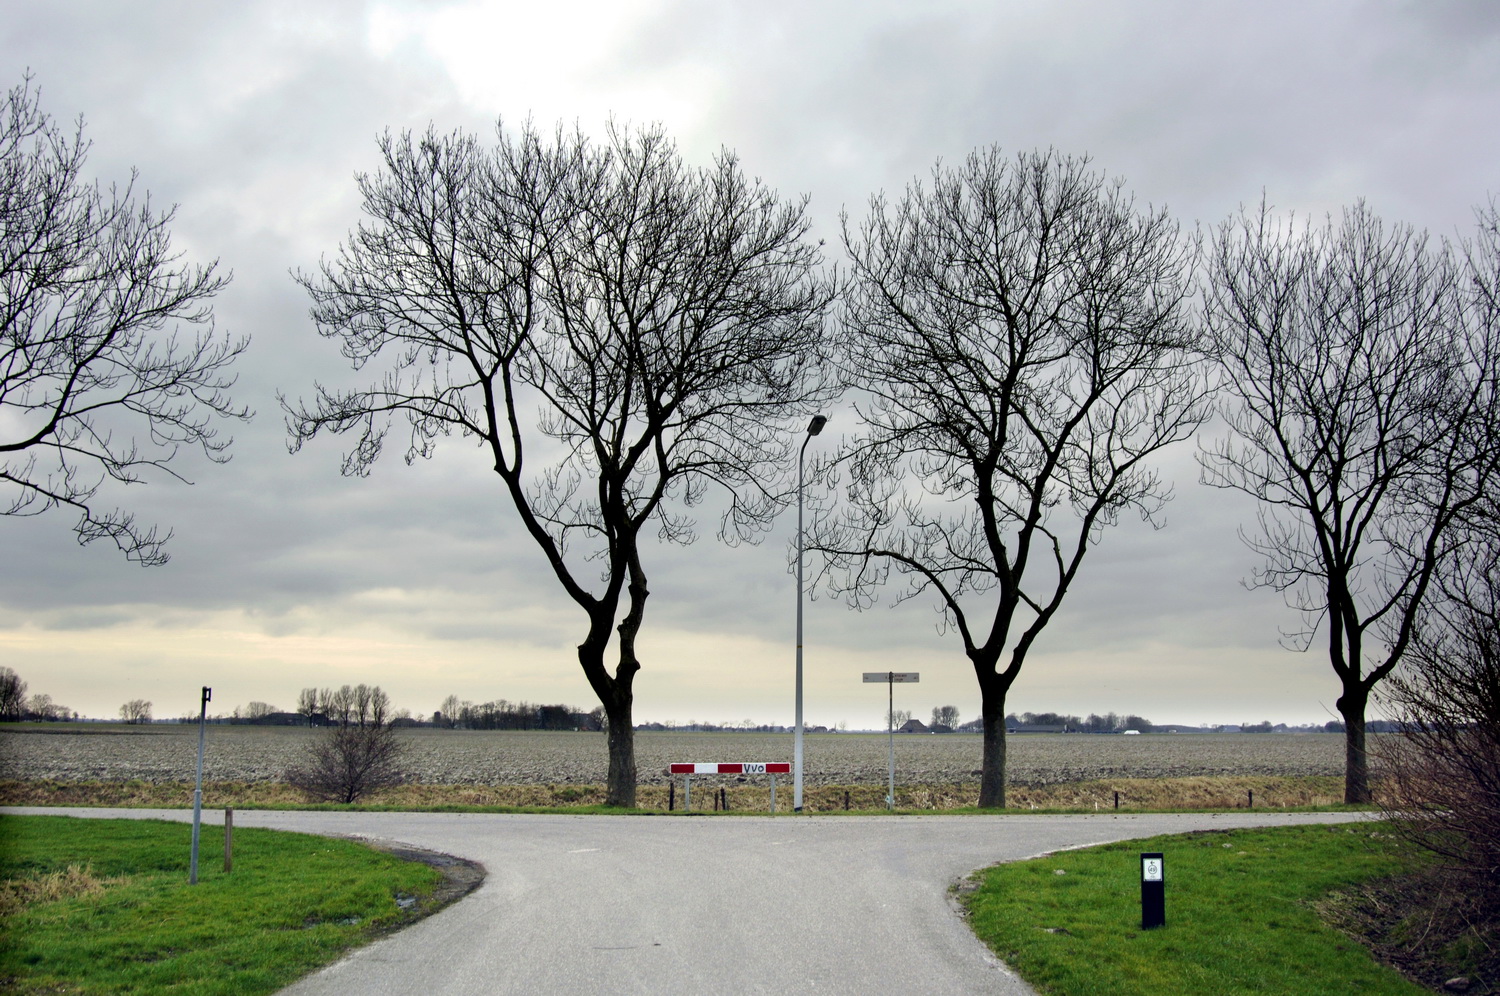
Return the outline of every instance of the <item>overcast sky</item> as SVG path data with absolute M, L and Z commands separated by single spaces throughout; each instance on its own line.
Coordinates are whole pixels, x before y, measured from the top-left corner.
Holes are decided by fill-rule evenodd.
M 314 378 L 349 379 L 335 345 L 318 338 L 290 270 L 312 268 L 360 220 L 353 174 L 377 167 L 376 137 L 385 129 L 461 129 L 491 137 L 496 121 L 574 122 L 598 136 L 607 118 L 662 123 L 694 164 L 726 146 L 783 195 L 808 194 L 819 233 L 832 237 L 839 216 L 981 146 L 1087 153 L 1144 201 L 1206 227 L 1263 195 L 1278 208 L 1322 214 L 1364 198 L 1379 215 L 1443 235 L 1468 234 L 1476 207 L 1500 188 L 1500 6 L 1486 0 L 1388 2 L 908 2 L 319 3 L 242 0 L 232 3 L 7 2 L 0 43 L 7 88 L 32 72 L 46 111 L 65 122 L 82 113 L 93 148 L 88 171 L 108 183 L 136 170 L 157 204 L 179 204 L 173 239 L 190 261 L 218 260 L 235 278 L 214 303 L 219 327 L 251 337 L 235 398 L 257 410 L 224 467 L 182 464 L 194 487 L 161 480 L 111 496 L 145 519 L 175 528 L 168 566 L 142 570 L 103 544 L 78 548 L 66 513 L 0 522 L 0 663 L 83 715 L 111 716 L 126 699 L 149 698 L 159 717 L 195 711 L 198 685 L 212 685 L 218 710 L 260 699 L 288 709 L 301 687 L 377 682 L 414 713 L 430 713 L 444 696 L 596 704 L 574 657 L 584 618 L 550 578 L 476 449 L 457 439 L 412 468 L 392 454 L 365 480 L 340 478 L 337 437 L 290 456 L 275 393 L 307 394 Z M 1104 536 L 1010 694 L 1015 711 L 1136 712 L 1158 722 L 1319 721 L 1332 718 L 1337 687 L 1324 650 L 1287 652 L 1277 632 L 1298 622 L 1275 595 L 1241 587 L 1256 561 L 1235 534 L 1255 516 L 1245 499 L 1201 487 L 1190 444 L 1162 459 L 1177 492 L 1161 533 L 1129 521 Z M 637 720 L 791 722 L 795 585 L 786 568 L 794 515 L 757 547 L 726 548 L 712 540 L 654 553 L 636 696 Z M 956 638 L 940 636 L 927 603 L 855 613 L 822 596 L 806 606 L 807 721 L 861 728 L 883 724 L 884 687 L 860 683 L 862 670 L 920 670 L 921 684 L 899 688 L 897 705 L 925 719 L 934 705 L 956 704 L 963 720 L 978 715 L 978 689 Z

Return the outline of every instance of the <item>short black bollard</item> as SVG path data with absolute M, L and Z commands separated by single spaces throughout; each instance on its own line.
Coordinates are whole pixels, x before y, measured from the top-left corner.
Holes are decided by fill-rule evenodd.
M 729 809 L 727 798 L 727 789 L 724 787 L 720 787 L 720 807 L 722 811 L 727 812 Z
M 675 809 L 675 782 L 669 781 L 669 794 L 668 805 L 669 813 Z
M 1114 791 L 1114 809 L 1117 810 L 1119 809 L 1120 795 L 1118 791 Z
M 1141 862 L 1141 883 L 1142 929 L 1145 930 L 1165 926 L 1164 879 L 1164 854 L 1157 852 L 1140 854 Z
M 844 794 L 844 810 L 849 812 L 850 806 L 850 793 L 847 789 Z
M 1253 808 L 1254 801 L 1253 788 L 1248 791 L 1248 808 Z

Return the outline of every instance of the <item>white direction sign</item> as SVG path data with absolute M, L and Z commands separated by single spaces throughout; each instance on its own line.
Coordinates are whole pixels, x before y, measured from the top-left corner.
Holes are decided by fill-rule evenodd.
M 863 679 L 865 683 L 889 682 L 898 683 L 919 683 L 919 672 L 863 672 Z

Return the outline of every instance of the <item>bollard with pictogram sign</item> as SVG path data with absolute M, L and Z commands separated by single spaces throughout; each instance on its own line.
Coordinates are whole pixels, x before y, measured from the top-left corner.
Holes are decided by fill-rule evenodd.
M 1164 879 L 1164 854 L 1157 852 L 1144 852 L 1140 854 L 1141 864 L 1141 887 L 1142 929 L 1151 929 L 1165 926 Z

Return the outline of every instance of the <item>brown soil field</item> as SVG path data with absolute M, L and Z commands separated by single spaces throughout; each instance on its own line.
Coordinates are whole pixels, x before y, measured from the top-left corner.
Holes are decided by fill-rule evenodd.
M 1010 736 L 1007 781 L 1020 788 L 1110 780 L 1209 777 L 1330 777 L 1342 774 L 1343 738 L 1337 734 L 1174 734 L 1115 736 L 1042 734 Z M 0 728 L 0 781 L 191 783 L 194 775 L 198 729 L 192 725 L 10 724 Z M 608 757 L 603 733 L 453 731 L 418 728 L 401 732 L 409 747 L 404 767 L 417 784 L 453 786 L 596 785 L 604 783 Z M 302 727 L 209 726 L 206 741 L 204 779 L 214 783 L 275 783 L 318 733 Z M 719 762 L 791 760 L 792 740 L 790 734 L 642 732 L 636 736 L 640 784 L 666 786 L 668 764 L 675 761 Z M 805 737 L 804 781 L 808 786 L 884 786 L 887 774 L 887 737 L 882 734 L 816 734 Z M 979 735 L 898 735 L 895 742 L 897 781 L 903 785 L 941 786 L 976 782 L 982 746 Z

